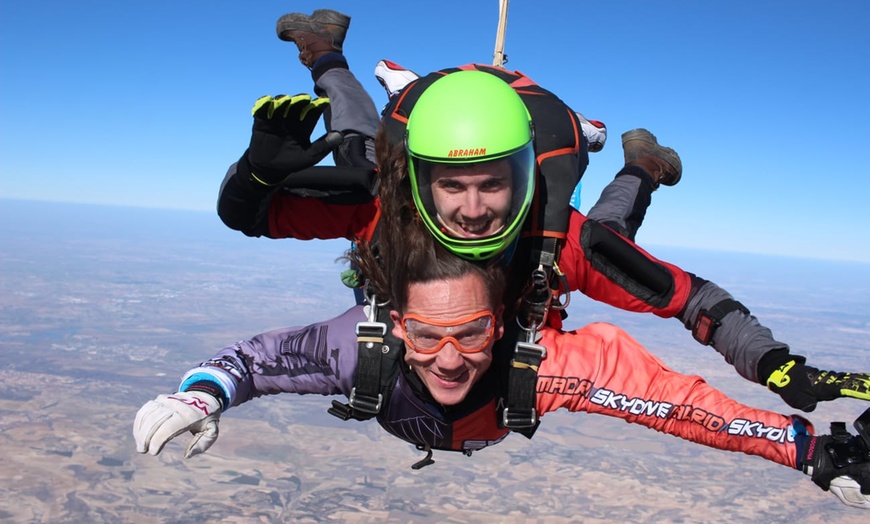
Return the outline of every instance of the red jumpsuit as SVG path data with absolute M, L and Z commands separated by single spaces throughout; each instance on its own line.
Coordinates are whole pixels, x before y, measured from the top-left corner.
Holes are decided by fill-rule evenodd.
M 699 376 L 679 374 L 671 370 L 624 331 L 609 324 L 595 323 L 573 332 L 561 333 L 551 329 L 543 329 L 541 344 L 548 348 L 548 357 L 542 361 L 537 381 L 537 411 L 542 414 L 561 408 L 613 416 L 712 447 L 755 455 L 792 467 L 796 466 L 796 447 L 791 429 L 792 417 L 743 405 L 710 386 Z M 807 430 L 812 433 L 813 427 L 807 422 Z

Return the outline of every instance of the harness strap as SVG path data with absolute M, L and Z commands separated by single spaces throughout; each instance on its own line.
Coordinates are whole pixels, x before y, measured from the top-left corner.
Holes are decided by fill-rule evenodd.
M 533 252 L 533 261 L 537 263 L 531 274 L 531 284 L 525 291 L 517 320 L 519 328 L 525 332 L 525 341 L 518 335 L 513 355 L 508 368 L 506 390 L 502 400 L 499 422 L 501 426 L 520 433 L 531 439 L 540 422 L 536 409 L 536 390 L 538 370 L 547 352 L 545 347 L 536 343 L 538 330 L 545 325 L 548 313 L 551 307 L 564 308 L 568 301 L 557 300 L 553 305 L 553 298 L 566 288 L 560 279 L 561 274 L 557 266 L 560 244 L 558 238 L 548 237 L 539 237 Z
M 538 427 L 540 421 L 536 409 L 536 387 L 538 370 L 542 361 L 546 356 L 546 347 L 532 342 L 517 341 L 508 371 L 508 381 L 506 394 L 502 404 L 502 411 L 499 418 L 500 426 L 519 432 L 530 438 Z
M 377 320 L 376 300 L 372 297 L 370 301 L 370 313 L 367 321 L 357 323 L 356 328 L 358 355 L 357 367 L 354 376 L 354 384 L 347 403 L 342 403 L 334 399 L 327 412 L 343 420 L 353 418 L 357 420 L 367 420 L 377 416 L 388 398 L 390 388 L 395 377 L 396 358 L 386 358 L 398 354 L 398 350 L 386 341 L 387 329 L 386 323 Z

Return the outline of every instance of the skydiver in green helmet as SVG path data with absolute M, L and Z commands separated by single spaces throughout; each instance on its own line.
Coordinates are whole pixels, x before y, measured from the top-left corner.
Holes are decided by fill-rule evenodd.
M 486 260 L 501 253 L 518 238 L 534 198 L 536 169 L 533 127 L 528 110 L 512 88 L 496 76 L 476 71 L 460 71 L 445 76 L 431 89 L 423 92 L 408 121 L 405 144 L 407 151 L 413 200 L 425 225 L 438 241 L 460 256 L 473 260 Z M 460 104 L 445 102 L 475 95 L 479 98 L 488 98 L 487 104 Z

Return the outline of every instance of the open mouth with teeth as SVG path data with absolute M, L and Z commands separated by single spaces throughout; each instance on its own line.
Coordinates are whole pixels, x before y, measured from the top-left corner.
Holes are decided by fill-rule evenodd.
M 456 387 L 466 382 L 469 374 L 467 370 L 463 370 L 457 374 L 448 375 L 443 375 L 434 371 L 429 371 L 437 380 L 442 387 Z
M 454 222 L 452 228 L 439 214 L 437 217 L 444 231 L 457 238 L 485 238 L 499 233 L 504 228 L 504 224 L 495 231 L 490 231 L 493 227 L 493 220 L 491 219 L 481 222 L 470 223 L 466 222 Z

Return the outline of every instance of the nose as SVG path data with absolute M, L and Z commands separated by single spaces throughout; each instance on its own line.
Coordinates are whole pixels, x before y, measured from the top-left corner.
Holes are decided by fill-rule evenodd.
M 452 341 L 448 340 L 437 354 L 436 365 L 442 370 L 453 371 L 465 366 L 465 360 Z
M 462 212 L 465 217 L 475 219 L 483 216 L 486 214 L 486 210 L 483 204 L 480 192 L 475 188 L 472 187 L 466 190 L 463 205 Z

